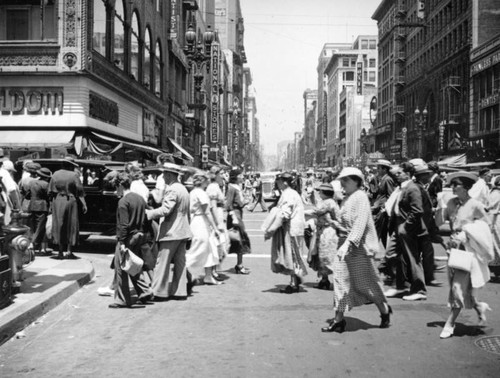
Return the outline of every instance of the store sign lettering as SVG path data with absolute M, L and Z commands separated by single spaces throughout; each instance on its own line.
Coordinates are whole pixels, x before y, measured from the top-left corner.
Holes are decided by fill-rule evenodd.
M 50 111 L 54 115 L 57 109 L 59 114 L 62 114 L 64 105 L 63 92 L 63 88 L 0 88 L 0 115 L 18 115 L 25 114 L 25 110 L 29 114 L 46 114 Z
M 362 62 L 358 62 L 357 64 L 357 68 L 356 87 L 356 91 L 357 95 L 362 95 L 363 77 L 363 64 Z
M 177 17 L 177 0 L 171 0 L 171 11 L 170 24 L 169 39 L 172 40 L 177 38 L 177 31 L 178 25 L 177 27 L 178 22 Z
M 213 143 L 217 143 L 219 138 L 218 132 L 219 130 L 219 50 L 219 44 L 215 42 L 212 44 L 211 55 L 212 83 L 211 84 L 211 117 L 210 140 Z
M 500 52 L 498 52 L 491 55 L 472 65 L 472 74 L 475 74 L 480 72 L 490 67 L 499 63 L 500 63 Z
M 482 97 L 479 101 L 479 108 L 481 109 L 492 106 L 498 104 L 500 99 L 500 95 L 497 93 L 494 94 L 483 98 Z

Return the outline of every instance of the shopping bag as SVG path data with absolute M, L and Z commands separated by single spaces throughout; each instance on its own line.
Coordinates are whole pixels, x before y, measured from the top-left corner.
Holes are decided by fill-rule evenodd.
M 144 264 L 144 261 L 140 257 L 135 254 L 128 248 L 123 252 L 120 265 L 122 270 L 129 274 L 131 276 L 135 276 L 141 272 Z
M 473 258 L 474 254 L 471 252 L 466 251 L 454 248 L 453 247 L 450 251 L 448 262 L 448 267 L 461 270 L 463 271 L 470 272 L 472 267 Z

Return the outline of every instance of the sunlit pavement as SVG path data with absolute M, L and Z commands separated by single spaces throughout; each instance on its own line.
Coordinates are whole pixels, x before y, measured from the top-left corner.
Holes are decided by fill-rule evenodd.
M 245 212 L 244 218 L 252 243 L 252 254 L 245 257 L 244 264 L 253 270 L 248 277 L 234 273 L 235 257 L 229 256 L 223 263 L 224 284 L 219 286 L 196 286 L 192 297 L 185 301 L 157 302 L 133 309 L 107 309 L 113 298 L 97 296 L 96 289 L 111 282 L 112 272 L 109 268 L 113 246 L 113 240 L 92 237 L 77 254 L 92 261 L 96 274 L 96 279 L 24 331 L 25 337 L 11 340 L 0 347 L 0 377 L 29 375 L 39 377 L 98 376 L 117 377 L 137 375 L 183 377 L 201 376 L 212 377 L 409 377 L 431 377 L 498 376 L 500 355 L 488 352 L 474 345 L 486 336 L 500 335 L 500 316 L 499 283 L 488 283 L 479 296 L 495 310 L 489 313 L 489 325 L 481 329 L 475 327 L 477 316 L 472 310 L 466 310 L 460 315 L 454 338 L 440 341 L 439 335 L 448 313 L 446 302 L 448 287 L 429 287 L 427 301 L 407 302 L 397 298 L 388 299 L 394 311 L 390 329 L 379 329 L 380 317 L 374 304 L 359 307 L 346 314 L 347 328 L 345 333 L 321 333 L 320 329 L 332 315 L 332 292 L 312 288 L 317 281 L 315 273 L 310 271 L 300 294 L 280 294 L 278 290 L 288 284 L 288 277 L 270 272 L 270 242 L 264 242 L 260 226 L 266 214 L 257 210 L 253 213 Z M 446 282 L 446 274 L 438 271 L 436 279 Z M 437 249 L 437 255 L 442 256 L 444 251 Z

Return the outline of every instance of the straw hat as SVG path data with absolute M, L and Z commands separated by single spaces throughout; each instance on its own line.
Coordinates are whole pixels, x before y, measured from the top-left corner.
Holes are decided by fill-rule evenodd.
M 362 172 L 358 168 L 352 167 L 345 167 L 347 168 L 343 168 L 338 177 L 338 179 L 340 179 L 344 177 L 353 176 L 355 176 L 360 178 L 363 180 L 364 180 L 364 176 Z
M 392 167 L 392 165 L 390 161 L 385 159 L 379 159 L 378 161 L 377 159 L 376 165 L 378 166 L 382 166 L 390 168 Z
M 476 182 L 478 180 L 478 176 L 470 172 L 463 171 L 459 171 L 457 172 L 453 172 L 447 175 L 446 179 L 448 184 L 454 179 L 457 178 L 464 178 L 474 181 L 472 182 Z
M 422 164 L 424 165 L 419 165 L 415 166 L 415 172 L 414 174 L 415 176 L 423 174 L 432 173 L 432 172 L 431 168 L 430 170 L 427 164 Z
M 334 192 L 334 189 L 332 184 L 330 183 L 321 183 L 316 189 L 316 190 L 321 191 L 325 191 Z
M 52 173 L 49 168 L 43 167 L 39 169 L 35 172 L 40 176 L 46 178 L 51 178 L 52 174 Z
M 175 174 L 179 174 L 181 172 L 181 168 L 179 165 L 172 163 L 168 162 L 164 162 L 159 168 L 161 168 L 159 169 L 165 172 L 170 172 Z

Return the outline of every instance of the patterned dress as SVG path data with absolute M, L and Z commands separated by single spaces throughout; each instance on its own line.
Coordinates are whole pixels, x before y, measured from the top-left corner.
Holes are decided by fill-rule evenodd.
M 340 209 L 334 198 L 329 198 L 320 202 L 318 206 L 313 210 L 313 214 L 317 216 L 317 246 L 318 264 L 316 269 L 320 275 L 328 275 L 333 273 L 333 263 L 338 245 L 338 237 L 333 222 L 338 221 Z
M 361 190 L 357 190 L 344 199 L 340 212 L 340 223 L 347 231 L 346 235 L 339 235 L 339 248 L 347 240 L 351 245 L 343 261 L 335 257 L 333 266 L 334 288 L 334 307 L 335 311 L 345 312 L 354 307 L 373 302 L 377 303 L 386 301 L 383 292 L 382 284 L 376 270 L 373 259 L 378 249 L 378 239 L 371 213 L 369 200 L 366 194 Z

